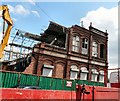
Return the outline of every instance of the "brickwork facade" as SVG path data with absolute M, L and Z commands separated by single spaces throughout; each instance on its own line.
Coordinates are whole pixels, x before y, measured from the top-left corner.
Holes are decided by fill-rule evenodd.
M 108 61 L 107 57 L 108 45 L 107 47 L 108 40 L 108 36 L 107 32 L 103 32 L 91 26 L 90 25 L 89 30 L 84 28 L 77 25 L 67 28 L 65 44 L 65 47 L 60 47 L 53 45 L 48 44 L 44 42 L 42 42 L 34 46 L 31 64 L 28 66 L 24 72 L 33 74 L 42 75 L 46 75 L 45 69 L 48 69 L 49 75 L 50 77 L 61 78 L 65 78 L 69 79 L 73 76 L 74 78 L 76 74 L 74 73 L 77 73 L 77 78 L 75 79 L 80 79 L 81 77 L 82 67 L 85 67 L 87 70 L 88 71 L 86 80 L 91 80 L 92 78 L 92 76 L 91 76 L 93 72 L 92 69 L 96 69 L 97 73 L 98 71 L 97 81 L 99 81 L 100 70 L 104 71 L 104 82 L 106 85 L 107 81 L 107 75 Z M 71 72 L 73 69 L 73 75 Z

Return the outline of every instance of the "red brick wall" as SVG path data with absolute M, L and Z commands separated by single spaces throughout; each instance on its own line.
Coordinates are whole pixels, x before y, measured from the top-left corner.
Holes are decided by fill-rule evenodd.
M 55 69 L 56 67 L 55 73 L 55 77 L 58 78 L 63 78 L 64 68 L 64 64 L 62 64 L 58 63 L 57 65 L 56 63 Z
M 24 73 L 33 74 L 33 72 L 36 62 L 34 57 L 32 57 L 30 65 L 25 69 Z
M 92 41 L 96 39 L 99 44 L 98 44 L 99 46 L 101 42 L 102 43 L 104 44 L 106 49 L 106 53 L 107 53 L 107 37 L 104 37 L 94 33 L 92 33 L 88 30 L 84 28 L 82 28 L 78 26 L 72 26 L 69 30 L 67 34 L 68 36 L 67 35 L 66 46 L 67 44 L 66 50 L 59 47 L 60 48 L 53 46 L 48 45 L 45 43 L 41 43 L 37 45 L 34 47 L 36 51 L 32 52 L 34 53 L 34 56 L 32 57 L 32 61 L 30 65 L 29 65 L 25 71 L 27 74 L 27 72 L 32 74 L 32 73 L 40 75 L 42 74 L 42 66 L 45 64 L 49 65 L 53 65 L 54 66 L 53 73 L 53 77 L 60 78 L 65 78 L 69 79 L 70 77 L 70 68 L 72 64 L 78 65 L 77 66 L 80 71 L 81 66 L 82 67 L 85 66 L 89 70 L 89 74 L 88 79 L 89 81 L 91 78 L 91 68 L 95 68 L 94 67 L 99 71 L 99 70 L 103 70 L 108 68 L 107 65 L 107 54 L 106 54 L 105 59 L 100 59 L 100 55 L 99 53 L 97 58 L 93 57 L 92 56 Z M 79 35 L 80 39 L 80 49 L 79 53 L 75 52 L 72 52 L 72 38 L 75 34 Z M 82 38 L 87 38 L 89 41 L 88 53 L 87 55 L 83 55 L 81 52 L 82 44 Z M 88 60 L 88 64 L 86 61 L 86 63 L 81 61 L 73 60 L 70 59 L 72 56 L 77 58 L 84 59 Z M 91 61 L 97 61 L 95 62 L 105 63 L 106 65 L 107 66 L 103 66 L 92 64 Z M 65 55 L 65 57 L 60 57 L 59 58 L 60 54 Z M 107 75 L 105 75 L 105 83 L 107 80 Z M 80 72 L 79 70 L 78 77 L 79 79 L 80 77 Z M 100 52 L 100 47 L 98 47 L 98 52 Z M 45 53 L 45 51 L 48 51 L 48 54 Z M 57 54 L 55 57 L 55 53 Z M 54 56 L 53 54 L 54 51 Z M 37 58 L 34 58 L 35 57 Z

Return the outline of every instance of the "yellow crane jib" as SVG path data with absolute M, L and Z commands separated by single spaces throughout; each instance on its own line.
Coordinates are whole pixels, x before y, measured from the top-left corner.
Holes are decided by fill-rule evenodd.
M 8 43 L 9 38 L 10 34 L 10 32 L 12 28 L 13 23 L 9 13 L 9 9 L 8 9 L 7 5 L 4 5 L 0 6 L 0 11 L 4 11 L 2 13 L 2 17 L 3 19 L 7 24 L 8 25 L 6 30 L 4 34 L 4 36 L 1 42 L 0 47 L 0 58 L 2 58 L 3 54 L 3 52 Z M 5 26 L 6 25 L 3 25 L 3 30 Z

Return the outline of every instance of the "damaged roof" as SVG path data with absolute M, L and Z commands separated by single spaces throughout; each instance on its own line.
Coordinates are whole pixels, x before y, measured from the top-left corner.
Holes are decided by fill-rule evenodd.
M 44 33 L 41 35 L 41 39 L 43 40 L 40 40 L 50 44 L 56 45 L 61 47 L 65 47 L 65 43 L 66 37 L 67 28 L 58 24 L 54 23 L 55 22 L 50 22 L 49 27 L 48 25 L 48 29 L 46 29 Z
M 53 45 L 55 45 L 61 47 L 65 47 L 66 36 L 67 28 L 54 22 L 50 21 L 50 23 L 48 27 L 44 32 L 44 33 L 40 35 L 42 36 L 36 35 L 34 35 L 29 33 L 25 33 L 25 37 L 31 38 L 31 39 L 43 42 Z

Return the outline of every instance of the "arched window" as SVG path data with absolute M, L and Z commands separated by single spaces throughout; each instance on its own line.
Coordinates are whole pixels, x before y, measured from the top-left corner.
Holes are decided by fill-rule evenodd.
M 88 71 L 86 67 L 82 67 L 81 70 L 80 76 L 80 80 L 87 80 L 87 77 Z
M 82 40 L 82 54 L 88 54 L 88 39 L 84 38 Z
M 102 70 L 98 73 L 100 73 L 99 78 L 99 82 L 104 82 L 104 71 Z
M 79 52 L 80 43 L 80 39 L 79 36 L 75 35 L 77 36 L 73 36 L 72 45 L 72 51 L 77 52 Z
M 96 69 L 92 69 L 91 72 L 92 72 L 91 75 L 91 81 L 97 81 L 98 73 Z
M 93 41 L 92 46 L 92 56 L 97 57 L 98 57 L 98 46 L 97 42 Z
M 72 65 L 71 67 L 70 74 L 70 79 L 77 79 L 78 72 L 79 70 L 77 66 L 76 65 Z
M 105 56 L 105 48 L 104 44 L 100 44 L 100 58 L 104 58 Z

